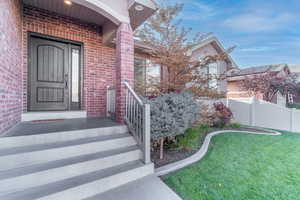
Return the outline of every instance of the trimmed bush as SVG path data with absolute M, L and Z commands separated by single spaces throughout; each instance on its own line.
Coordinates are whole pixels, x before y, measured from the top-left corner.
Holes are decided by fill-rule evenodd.
M 179 149 L 188 149 L 186 150 L 194 149 L 194 150 L 198 149 L 201 144 L 201 139 L 212 129 L 207 125 L 203 124 L 199 125 L 199 126 L 187 129 L 184 135 L 182 135 L 176 136 L 176 142 L 173 146 L 174 148 Z
M 226 125 L 230 123 L 231 119 L 233 118 L 233 114 L 229 108 L 225 106 L 222 102 L 217 102 L 219 103 L 214 103 L 213 105 L 216 112 L 216 120 L 214 124 L 214 126 L 221 128 L 225 127 Z
M 231 128 L 238 129 L 242 128 L 242 125 L 238 123 L 230 123 L 226 125 L 226 128 Z
M 163 139 L 169 137 L 174 137 L 178 135 L 184 134 L 185 130 L 191 127 L 197 119 L 199 111 L 199 105 L 195 102 L 194 97 L 190 92 L 185 91 L 180 93 L 170 93 L 161 95 L 155 98 L 149 99 L 143 99 L 146 103 L 150 104 L 151 108 L 151 136 L 152 140 L 158 140 Z

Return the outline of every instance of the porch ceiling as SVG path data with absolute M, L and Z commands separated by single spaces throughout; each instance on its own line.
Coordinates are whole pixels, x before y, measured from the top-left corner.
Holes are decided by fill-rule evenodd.
M 88 8 L 75 3 L 71 5 L 69 5 L 65 4 L 63 0 L 23 0 L 23 3 L 32 6 L 51 11 L 60 14 L 71 17 L 76 19 L 80 19 L 82 21 L 95 24 L 101 26 L 108 23 L 112 23 L 112 22 L 102 15 Z
M 120 23 L 130 23 L 133 29 L 134 30 L 156 11 L 158 7 L 156 3 L 152 0 L 71 0 L 72 4 L 71 5 L 67 5 L 64 0 L 23 0 L 23 3 L 31 6 L 47 10 L 63 15 L 78 19 L 84 22 L 90 23 L 98 25 L 102 27 L 103 35 L 103 43 L 108 45 L 112 42 L 115 37 L 117 28 Z M 139 7 L 143 8 L 141 10 L 137 9 Z

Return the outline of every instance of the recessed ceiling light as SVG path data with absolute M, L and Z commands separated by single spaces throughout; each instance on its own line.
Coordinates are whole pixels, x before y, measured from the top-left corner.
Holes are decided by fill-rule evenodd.
M 136 5 L 135 8 L 135 10 L 140 11 L 144 10 L 144 7 L 141 5 Z
M 68 0 L 65 0 L 64 3 L 68 5 L 72 5 L 72 1 Z

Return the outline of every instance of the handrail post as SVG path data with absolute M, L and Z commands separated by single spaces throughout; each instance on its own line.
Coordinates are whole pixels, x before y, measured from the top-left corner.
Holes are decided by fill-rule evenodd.
M 125 108 L 126 110 L 124 118 L 127 125 L 134 138 L 136 139 L 137 143 L 141 149 L 143 153 L 143 161 L 146 165 L 147 164 L 151 163 L 151 135 L 150 130 L 151 126 L 150 111 L 150 105 L 143 102 L 127 82 L 123 82 L 127 89 L 126 98 Z
M 151 145 L 150 128 L 151 124 L 150 119 L 150 106 L 149 104 L 145 104 L 144 107 L 144 160 L 145 164 L 147 164 L 151 162 L 150 154 L 151 149 Z

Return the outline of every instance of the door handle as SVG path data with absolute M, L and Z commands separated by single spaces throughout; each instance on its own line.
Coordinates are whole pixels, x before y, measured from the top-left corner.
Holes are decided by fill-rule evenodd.
M 68 89 L 68 74 L 65 74 L 65 89 Z

